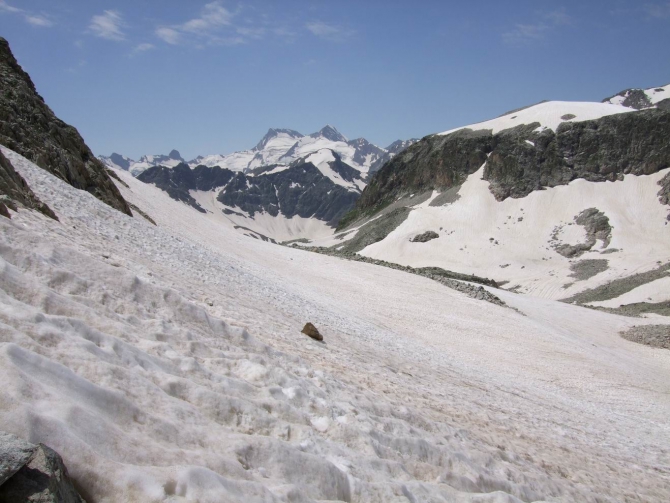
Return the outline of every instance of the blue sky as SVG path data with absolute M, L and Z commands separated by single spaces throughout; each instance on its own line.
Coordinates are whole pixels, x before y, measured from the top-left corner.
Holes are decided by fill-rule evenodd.
M 627 87 L 649 87 L 670 83 L 670 0 L 509 1 L 364 1 L 58 0 L 0 0 L 0 35 L 6 37 L 21 65 L 29 72 L 41 94 L 59 117 L 77 127 L 96 154 L 122 153 L 136 159 L 144 153 L 165 153 L 177 147 L 188 160 L 199 154 L 227 153 L 252 147 L 270 127 L 287 127 L 308 134 L 329 122 L 350 138 L 362 136 L 383 147 L 399 138 L 417 137 L 490 118 L 506 111 L 546 99 L 598 101 Z

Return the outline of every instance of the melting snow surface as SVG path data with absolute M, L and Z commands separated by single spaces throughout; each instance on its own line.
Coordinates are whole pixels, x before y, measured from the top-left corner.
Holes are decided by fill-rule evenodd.
M 471 299 L 427 279 L 402 272 L 251 240 L 138 181 L 123 193 L 157 220 L 158 226 L 122 214 L 2 148 L 39 197 L 59 215 L 60 223 L 24 209 L 0 221 L 0 423 L 3 429 L 58 450 L 86 500 L 101 502 L 283 502 L 294 501 L 518 503 L 536 501 L 584 502 L 623 501 L 665 502 L 670 499 L 668 438 L 670 410 L 670 353 L 627 342 L 616 333 L 646 320 L 624 318 L 569 305 L 496 291 L 504 300 L 525 314 Z M 326 337 L 320 344 L 299 333 L 306 320 L 314 323 Z

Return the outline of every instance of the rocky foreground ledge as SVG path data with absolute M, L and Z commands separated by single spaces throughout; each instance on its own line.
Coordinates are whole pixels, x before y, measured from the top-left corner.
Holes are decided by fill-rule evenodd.
M 59 454 L 44 444 L 32 444 L 11 434 L 0 431 L 0 503 L 20 503 L 24 502 L 55 503 L 85 503 L 74 487 L 70 479 L 66 468 Z

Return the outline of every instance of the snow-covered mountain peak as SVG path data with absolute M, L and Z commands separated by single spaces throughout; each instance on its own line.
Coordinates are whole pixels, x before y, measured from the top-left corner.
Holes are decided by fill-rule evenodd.
M 304 136 L 300 133 L 294 130 L 289 129 L 277 128 L 270 128 L 266 134 L 258 143 L 255 148 L 255 150 L 259 151 L 264 149 L 271 142 L 279 138 L 284 139 L 293 139 L 296 141 Z
M 328 124 L 321 129 L 317 132 L 310 135 L 309 136 L 313 138 L 319 138 L 321 137 L 334 142 L 347 142 L 348 140 L 345 136 L 340 133 L 336 128 Z

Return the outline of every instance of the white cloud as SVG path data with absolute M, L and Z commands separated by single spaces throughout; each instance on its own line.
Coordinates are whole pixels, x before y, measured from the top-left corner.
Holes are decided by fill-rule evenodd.
M 93 16 L 89 25 L 88 31 L 96 36 L 109 40 L 118 41 L 123 41 L 126 37 L 122 30 L 124 24 L 122 16 L 118 11 L 110 10 L 106 10 L 102 14 Z
M 155 48 L 155 45 L 150 43 L 141 43 L 135 47 L 131 53 L 131 57 L 132 56 L 145 52 L 149 51 Z
M 53 26 L 54 23 L 49 19 L 41 15 L 26 15 L 25 20 L 30 24 L 34 26 L 47 27 Z
M 191 41 L 196 40 L 198 44 L 204 39 L 208 44 L 214 44 L 235 45 L 244 41 L 239 37 L 227 37 L 222 35 L 224 30 L 231 27 L 232 21 L 234 14 L 224 7 L 221 1 L 217 0 L 205 5 L 202 9 L 199 16 L 191 19 L 181 24 L 166 26 L 160 26 L 155 30 L 155 34 L 165 42 L 172 45 L 176 45 Z
M 21 15 L 25 21 L 33 26 L 40 27 L 49 27 L 54 25 L 54 22 L 46 15 L 32 13 L 23 9 L 15 7 L 9 4 L 4 0 L 0 0 L 0 14 L 5 13 Z
M 659 19 L 670 19 L 670 1 L 662 4 L 649 4 L 645 5 L 645 10 L 649 16 Z
M 354 32 L 352 30 L 346 29 L 320 21 L 313 21 L 305 24 L 306 29 L 314 35 L 327 40 L 336 41 L 342 41 L 352 36 Z
M 522 45 L 543 39 L 553 30 L 560 26 L 568 25 L 572 22 L 572 18 L 562 9 L 549 12 L 542 15 L 540 20 L 534 23 L 520 23 L 515 25 L 514 28 L 502 34 L 502 38 L 505 43 L 511 45 Z
M 169 44 L 176 45 L 181 42 L 181 36 L 179 32 L 175 29 L 168 27 L 160 27 L 155 30 L 156 37 L 157 36 L 165 42 Z

